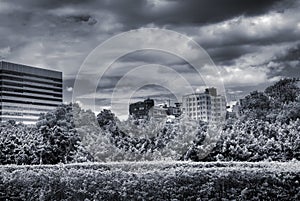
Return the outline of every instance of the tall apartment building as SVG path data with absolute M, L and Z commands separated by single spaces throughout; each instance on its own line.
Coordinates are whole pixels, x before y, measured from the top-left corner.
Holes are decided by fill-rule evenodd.
M 183 96 L 182 101 L 182 112 L 192 118 L 198 120 L 200 120 L 211 123 L 217 123 L 222 122 L 225 120 L 226 116 L 226 101 L 225 96 L 219 95 L 217 94 L 217 90 L 214 88 L 207 88 L 204 93 L 198 93 L 190 94 Z
M 62 72 L 38 68 L 4 61 L 0 61 L 0 121 L 2 122 L 10 120 L 15 120 L 16 122 L 31 123 L 35 123 L 41 113 L 47 112 L 53 109 L 62 103 L 63 96 L 62 83 Z

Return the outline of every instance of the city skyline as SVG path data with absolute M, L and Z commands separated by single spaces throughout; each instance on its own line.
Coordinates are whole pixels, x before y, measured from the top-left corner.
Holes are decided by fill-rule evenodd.
M 93 49 L 108 39 L 123 32 L 141 28 L 156 28 L 172 30 L 189 37 L 200 45 L 209 55 L 215 64 L 222 69 L 221 75 L 229 99 L 240 98 L 254 90 L 262 90 L 267 86 L 283 77 L 300 77 L 299 67 L 300 37 L 300 16 L 299 11 L 300 3 L 294 0 L 272 1 L 267 0 L 261 1 L 231 1 L 220 3 L 214 0 L 210 1 L 180 1 L 172 0 L 142 1 L 136 2 L 128 0 L 122 2 L 112 1 L 88 1 L 84 2 L 75 0 L 63 1 L 42 1 L 27 0 L 23 1 L 0 1 L 0 8 L 1 24 L 0 59 L 32 66 L 37 66 L 62 71 L 64 75 L 64 101 L 69 102 L 72 98 L 74 81 L 81 65 Z M 109 97 L 116 84 L 132 67 L 150 64 L 164 65 L 181 72 L 191 80 L 195 80 L 192 69 L 188 63 L 173 55 L 156 51 L 145 50 L 130 53 L 114 62 L 109 73 L 101 79 L 101 88 L 95 93 L 87 93 L 81 98 L 86 99 L 96 96 L 97 104 L 109 107 Z M 145 86 L 132 97 L 134 102 L 142 97 L 154 97 L 165 99 L 172 97 L 172 94 L 162 87 L 153 85 Z M 169 75 L 149 72 L 148 76 L 157 76 L 157 79 L 163 79 Z M 195 88 L 199 87 L 200 91 L 207 86 L 200 82 Z M 179 47 L 183 51 L 190 51 L 189 47 L 184 45 Z M 136 77 L 136 83 L 144 77 Z M 127 91 L 125 90 L 119 96 L 126 95 Z

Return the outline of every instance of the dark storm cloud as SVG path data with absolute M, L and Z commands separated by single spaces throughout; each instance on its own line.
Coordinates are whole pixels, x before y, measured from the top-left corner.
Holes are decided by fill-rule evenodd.
M 148 23 L 152 23 L 160 25 L 170 24 L 174 25 L 183 24 L 185 25 L 190 24 L 203 24 L 222 21 L 241 15 L 249 16 L 258 15 L 267 12 L 276 3 L 280 1 L 276 0 L 242 0 L 244 1 L 236 0 L 225 0 L 221 1 L 217 0 L 204 1 L 192 0 L 181 0 L 143 1 L 136 1 L 132 0 L 120 1 L 106 1 L 100 5 L 107 9 L 112 10 L 116 13 L 120 21 L 129 26 L 140 26 Z
M 120 62 L 136 62 L 151 63 L 155 62 L 156 63 L 165 63 L 166 65 L 171 64 L 175 64 L 181 61 L 183 59 L 178 58 L 177 56 L 170 53 L 158 50 L 150 50 L 146 49 L 148 50 L 141 50 L 133 52 L 130 53 L 119 59 Z
M 41 9 L 47 9 L 45 10 L 52 9 L 53 9 L 64 6 L 74 6 L 78 5 L 82 6 L 82 5 L 91 3 L 95 1 L 96 0 L 83 0 L 85 1 L 79 0 L 42 0 L 44 1 L 36 0 L 17 0 L 13 2 L 9 0 L 3 0 L 3 2 L 12 2 L 13 4 L 17 4 L 21 6 L 22 6 L 22 8 Z
M 300 25 L 299 3 L 295 0 L 163 0 L 105 0 L 101 1 L 91 0 L 18 0 L 14 1 L 2 0 L 0 4 L 0 58 L 31 65 L 60 70 L 64 72 L 65 97 L 71 98 L 71 88 L 78 70 L 85 58 L 97 45 L 115 35 L 132 29 L 145 27 L 166 28 L 186 35 L 200 44 L 208 53 L 216 64 L 224 69 L 223 78 L 226 86 L 235 87 L 233 91 L 243 91 L 242 95 L 256 87 L 260 88 L 268 84 L 270 80 L 274 80 L 281 76 L 299 75 L 299 45 Z M 114 62 L 111 73 L 104 76 L 100 83 L 102 92 L 108 96 L 127 70 L 140 65 L 151 64 L 159 64 L 171 67 L 180 73 L 189 75 L 193 73 L 192 67 L 179 57 L 158 51 L 146 51 L 133 52 Z M 153 96 L 152 92 L 158 89 L 151 85 L 148 95 Z M 87 98 L 94 97 L 89 92 L 85 92 Z M 163 78 L 169 76 L 162 73 L 157 73 Z M 107 98 L 99 100 L 103 103 L 107 103 Z M 188 51 L 183 44 L 182 51 Z
M 300 42 L 289 48 L 285 51 L 275 56 L 274 57 L 269 63 L 269 64 L 272 69 L 273 66 L 273 70 L 271 70 L 270 77 L 277 76 L 296 77 L 300 77 Z M 276 71 L 276 68 L 279 66 L 283 68 L 280 72 Z
M 294 46 L 290 48 L 285 52 L 280 55 L 275 56 L 275 57 L 274 61 L 278 62 L 287 61 L 300 61 L 300 42 Z
M 97 20 L 93 17 L 89 15 L 85 14 L 86 15 L 71 15 L 66 17 L 66 21 L 67 20 L 79 23 L 88 23 L 89 25 L 93 25 L 97 23 Z
M 116 61 L 116 64 L 122 65 L 119 63 L 123 63 L 125 65 L 130 65 L 131 67 L 135 67 L 143 65 L 152 64 L 157 64 L 169 67 L 175 70 L 179 73 L 185 72 L 189 72 L 193 71 L 193 69 L 184 59 L 179 56 L 175 55 L 171 53 L 159 50 L 152 50 L 146 49 L 148 50 L 141 50 L 133 52 L 130 53 L 120 58 Z M 185 68 L 178 68 L 178 66 L 185 66 Z
M 252 53 L 256 51 L 258 47 L 254 46 L 244 45 L 234 45 L 232 46 L 221 46 L 214 48 L 209 49 L 207 50 L 213 61 L 219 65 L 225 65 L 225 66 L 234 64 L 234 60 L 238 58 L 247 53 Z
M 254 16 L 266 14 L 274 9 L 285 13 L 287 8 L 291 8 L 294 1 L 280 1 L 285 3 L 284 4 L 277 0 L 263 0 L 259 1 L 247 0 L 225 0 L 221 1 L 213 0 L 206 1 L 190 0 L 163 0 L 151 1 L 143 0 L 137 1 L 131 0 L 115 1 L 98 1 L 90 0 L 86 1 L 74 0 L 47 0 L 41 1 L 33 0 L 11 1 L 6 0 L 7 8 L 0 17 L 2 18 L 1 27 L 7 27 L 8 30 L 1 30 L 1 35 L 0 48 L 6 50 L 10 48 L 10 52 L 36 40 L 42 40 L 44 47 L 45 43 L 44 40 L 56 40 L 62 43 L 69 41 L 71 45 L 76 41 L 89 37 L 94 40 L 104 40 L 98 35 L 105 35 L 111 31 L 106 27 L 121 23 L 121 30 L 127 30 L 131 28 L 137 28 L 152 23 L 156 26 L 165 26 L 171 29 L 180 31 L 193 37 L 202 46 L 207 49 L 216 63 L 221 64 L 233 64 L 233 60 L 245 54 L 250 53 L 257 49 L 255 46 L 261 46 L 297 40 L 299 37 L 299 33 L 294 31 L 294 22 L 284 21 L 280 27 L 269 26 L 260 22 L 255 22 L 247 16 Z M 155 56 L 149 56 L 149 54 L 136 54 L 133 56 L 128 55 L 129 60 L 143 60 L 147 62 L 156 61 L 164 61 L 168 65 L 172 64 L 173 58 L 166 56 L 162 56 L 158 54 Z M 103 12 L 109 13 L 114 20 L 102 26 L 101 22 L 107 21 L 108 17 L 98 15 Z M 222 28 L 223 21 L 240 16 L 244 16 L 227 24 L 228 28 Z M 288 18 L 293 18 L 293 14 L 289 14 Z M 56 51 L 50 49 L 55 47 L 46 47 L 52 51 Z M 208 25 L 208 27 L 202 26 L 203 24 Z M 191 26 L 194 30 L 187 28 Z M 175 60 L 174 65 L 179 62 Z M 203 30 L 198 33 L 198 29 Z M 86 27 L 93 24 L 94 26 Z
M 100 12 L 106 10 L 113 13 L 122 23 L 129 27 L 139 27 L 149 23 L 160 25 L 171 24 L 171 25 L 182 24 L 186 25 L 191 24 L 204 24 L 223 21 L 240 15 L 251 16 L 262 14 L 270 10 L 280 0 L 221 0 L 223 1 L 215 0 L 206 1 L 190 0 L 163 0 L 159 1 L 139 0 L 140 1 L 132 0 L 117 1 L 119 0 L 104 1 L 88 0 L 89 1 L 73 0 L 66 0 L 62 1 L 58 0 L 46 0 L 42 1 L 30 0 L 16 1 L 24 8 L 35 10 L 42 9 L 46 10 L 67 7 L 72 7 L 81 8 L 81 10 L 99 11 Z

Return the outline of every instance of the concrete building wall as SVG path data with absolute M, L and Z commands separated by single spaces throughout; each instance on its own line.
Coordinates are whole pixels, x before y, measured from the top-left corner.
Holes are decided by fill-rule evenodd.
M 191 94 L 183 96 L 182 101 L 182 109 L 184 114 L 192 118 L 197 120 L 201 120 L 206 122 L 217 123 L 221 121 L 224 121 L 226 116 L 226 101 L 224 96 L 217 95 L 216 90 L 213 88 L 209 88 L 209 90 L 206 90 L 205 93 L 199 93 Z

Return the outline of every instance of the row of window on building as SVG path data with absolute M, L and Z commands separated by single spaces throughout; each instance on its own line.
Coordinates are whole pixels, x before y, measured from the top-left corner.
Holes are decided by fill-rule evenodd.
M 194 119 L 208 122 L 213 123 L 217 123 L 225 121 L 226 115 L 226 101 L 225 96 L 219 95 L 218 96 L 216 88 L 207 88 L 204 93 L 199 93 L 189 94 L 182 97 L 182 103 L 177 103 L 173 106 L 165 105 L 161 107 L 155 106 L 153 99 L 147 99 L 144 101 L 137 102 L 129 105 L 129 114 L 139 119 L 148 119 L 152 117 L 157 118 L 165 117 L 169 115 L 173 115 L 177 117 L 181 115 L 186 115 Z
M 17 122 L 30 123 L 34 123 L 38 120 L 40 113 L 45 113 L 55 108 L 63 102 L 62 72 L 50 70 L 28 66 L 4 61 L 0 61 L 0 121 L 14 120 Z
M 63 99 L 62 78 L 62 72 L 38 68 L 4 61 L 0 61 L 0 83 L 1 87 L 0 96 L 0 121 L 4 121 L 11 119 L 18 122 L 33 123 L 37 121 L 39 114 L 47 112 L 55 108 L 62 103 Z M 139 119 L 148 119 L 152 117 L 157 118 L 163 118 L 169 115 L 177 117 L 182 115 L 186 115 L 194 119 L 210 122 L 217 122 L 225 120 L 226 112 L 226 101 L 224 96 L 217 94 L 217 90 L 214 88 L 208 88 L 202 93 L 189 94 L 182 97 L 182 103 L 175 103 L 173 106 L 169 105 L 156 106 L 153 99 L 148 99 L 130 104 L 129 109 L 129 114 Z

